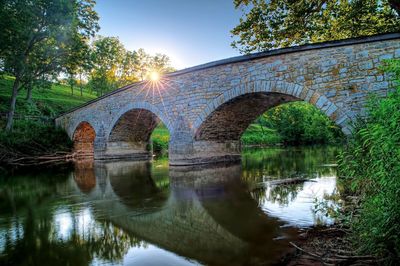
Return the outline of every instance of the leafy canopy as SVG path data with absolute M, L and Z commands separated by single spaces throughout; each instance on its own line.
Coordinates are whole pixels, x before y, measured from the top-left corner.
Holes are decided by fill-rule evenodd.
M 397 32 L 400 28 L 400 20 L 395 8 L 400 5 L 394 0 L 291 0 L 234 0 L 235 8 L 242 8 L 243 14 L 239 24 L 231 32 L 237 39 L 233 41 L 232 46 L 244 53 L 286 47 L 296 45 L 370 35 L 388 32 Z

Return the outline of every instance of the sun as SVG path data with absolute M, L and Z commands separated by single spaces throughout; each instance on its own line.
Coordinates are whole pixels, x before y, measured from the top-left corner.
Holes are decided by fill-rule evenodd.
M 150 74 L 150 80 L 154 82 L 159 81 L 160 77 L 160 74 L 158 72 L 154 71 L 153 70 Z

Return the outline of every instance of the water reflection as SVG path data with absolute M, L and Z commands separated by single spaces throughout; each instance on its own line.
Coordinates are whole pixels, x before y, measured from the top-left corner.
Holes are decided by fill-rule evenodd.
M 248 150 L 243 153 L 243 165 L 242 178 L 251 188 L 251 195 L 258 202 L 260 207 L 270 216 L 276 217 L 285 222 L 285 226 L 307 227 L 316 224 L 328 224 L 333 222 L 333 220 L 319 213 L 314 211 L 315 199 L 321 200 L 327 195 L 331 195 L 336 190 L 336 176 L 335 159 L 339 149 L 336 147 L 309 147 L 295 148 L 281 148 L 254 150 Z M 300 182 L 288 183 L 278 181 L 280 180 L 291 180 L 300 180 Z
M 331 164 L 335 150 L 288 151 L 279 149 L 244 153 L 243 164 L 219 165 L 211 167 L 169 168 L 167 159 L 163 159 L 152 162 L 84 162 L 76 165 L 72 173 L 13 177 L 0 180 L 0 265 L 87 265 L 91 264 L 184 265 L 196 264 L 219 265 L 264 265 L 276 262 L 288 247 L 288 241 L 298 236 L 296 227 L 311 225 L 318 220 L 312 209 L 313 197 L 332 192 L 335 186 L 335 170 L 323 164 Z M 269 181 L 300 176 L 312 179 L 316 182 L 303 182 L 292 185 L 274 185 Z

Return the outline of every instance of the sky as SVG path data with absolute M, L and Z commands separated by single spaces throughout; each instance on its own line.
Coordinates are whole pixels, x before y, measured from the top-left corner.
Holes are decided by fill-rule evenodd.
M 233 0 L 97 0 L 96 9 L 100 17 L 100 35 L 118 37 L 127 50 L 136 50 L 143 47 L 149 54 L 162 53 L 168 55 L 171 59 L 173 66 L 178 69 L 184 68 L 239 55 L 239 52 L 230 46 L 232 39 L 230 32 L 239 22 L 241 11 L 234 8 Z

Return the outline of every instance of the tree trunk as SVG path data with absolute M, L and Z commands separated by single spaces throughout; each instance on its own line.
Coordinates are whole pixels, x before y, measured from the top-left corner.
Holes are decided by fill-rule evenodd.
M 26 98 L 27 102 L 31 103 L 32 101 L 32 91 L 33 87 L 32 84 L 29 83 L 27 86 L 27 91 Z
M 18 77 L 17 76 L 14 82 L 11 99 L 9 112 L 8 114 L 6 127 L 6 131 L 11 131 L 13 124 L 14 115 L 15 111 L 16 103 L 18 92 L 20 81 Z

